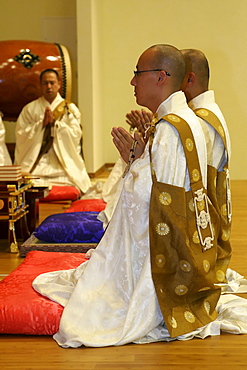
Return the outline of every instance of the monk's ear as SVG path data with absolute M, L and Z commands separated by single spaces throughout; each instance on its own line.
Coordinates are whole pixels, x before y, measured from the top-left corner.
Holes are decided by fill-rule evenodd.
M 196 80 L 196 77 L 194 73 L 193 72 L 189 72 L 187 76 L 187 85 L 188 87 L 193 86 Z
M 166 72 L 164 71 L 159 71 L 158 80 L 158 85 L 159 85 L 163 84 L 167 77 Z

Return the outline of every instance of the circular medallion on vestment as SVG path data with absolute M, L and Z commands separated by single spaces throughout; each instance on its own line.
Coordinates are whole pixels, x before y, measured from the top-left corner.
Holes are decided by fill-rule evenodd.
M 189 152 L 191 152 L 193 150 L 194 146 L 194 145 L 193 141 L 189 138 L 187 138 L 186 141 L 186 147 Z
M 206 273 L 208 273 L 210 269 L 210 262 L 207 260 L 203 260 L 203 268 Z
M 155 258 L 155 262 L 157 266 L 157 267 L 162 268 L 164 267 L 166 261 L 165 260 L 165 256 L 162 254 L 158 254 L 158 256 L 157 254 Z
M 165 223 L 159 223 L 158 225 L 157 223 L 156 230 L 156 231 L 158 234 L 163 236 L 168 234 L 170 230 L 169 226 Z
M 167 192 L 161 192 L 159 196 L 159 200 L 161 204 L 166 205 L 170 205 L 170 204 L 172 200 L 171 195 Z
M 184 314 L 185 319 L 190 323 L 194 323 L 195 321 L 195 317 L 192 312 L 188 311 L 185 311 Z
M 178 285 L 175 289 L 175 293 L 180 296 L 184 295 L 188 292 L 188 288 L 184 285 Z
M 221 270 L 217 270 L 216 273 L 216 277 L 219 282 L 223 282 L 225 279 L 225 273 Z
M 191 270 L 191 265 L 188 261 L 184 260 L 182 260 L 179 262 L 179 266 L 182 271 L 186 272 L 190 272 Z

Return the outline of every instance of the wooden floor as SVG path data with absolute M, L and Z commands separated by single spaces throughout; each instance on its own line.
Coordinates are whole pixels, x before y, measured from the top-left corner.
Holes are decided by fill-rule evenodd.
M 116 370 L 139 369 L 147 370 L 180 369 L 199 370 L 210 369 L 247 369 L 247 335 L 235 335 L 223 333 L 219 336 L 207 338 L 203 340 L 195 339 L 184 342 L 175 341 L 170 343 L 157 343 L 142 345 L 131 344 L 119 347 L 95 348 L 61 349 L 51 337 L 41 336 L 0 335 L 0 369 L 51 369 Z M 233 256 L 231 262 L 230 267 L 247 277 L 247 180 L 243 181 L 232 181 L 233 216 L 232 237 Z M 21 263 L 22 259 L 17 255 L 8 253 L 4 248 L 0 248 L 0 274 L 8 274 Z M 48 214 L 63 212 L 64 204 L 56 204 L 49 207 L 42 205 L 39 218 L 43 219 Z M 247 298 L 247 294 L 242 296 Z

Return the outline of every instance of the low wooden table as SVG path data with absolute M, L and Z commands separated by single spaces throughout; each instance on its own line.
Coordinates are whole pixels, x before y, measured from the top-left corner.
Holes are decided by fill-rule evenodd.
M 23 239 L 27 238 L 30 234 L 28 229 L 26 216 L 28 212 L 28 206 L 25 200 L 25 191 L 33 186 L 33 183 L 24 184 L 20 181 L 7 184 L 0 181 L 0 217 L 1 229 L 3 232 L 8 228 L 8 240 L 9 244 L 10 252 L 15 253 L 19 252 L 18 245 L 16 237 L 16 227 L 19 235 Z
M 17 238 L 24 241 L 28 238 L 35 228 L 38 221 L 38 199 L 46 196 L 49 192 L 48 187 L 36 188 L 31 181 L 27 183 L 21 181 L 8 184 L 4 182 L 0 182 L 0 237 L 5 239 L 5 235 L 7 236 L 9 248 L 11 253 L 19 253 Z
M 33 186 L 26 191 L 26 203 L 27 203 L 29 207 L 29 211 L 27 215 L 27 222 L 30 233 L 32 233 L 37 226 L 38 225 L 39 217 L 39 199 L 45 198 L 48 194 L 49 193 L 49 189 L 50 188 L 42 186 L 44 187 Z

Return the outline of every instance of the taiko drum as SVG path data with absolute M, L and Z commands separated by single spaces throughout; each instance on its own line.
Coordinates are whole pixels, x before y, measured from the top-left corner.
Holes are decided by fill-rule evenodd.
M 52 43 L 35 41 L 19 40 L 13 41 L 0 41 L 0 110 L 3 114 L 4 121 L 15 121 L 25 105 L 31 101 L 38 98 L 41 94 L 39 86 L 39 76 L 42 71 L 49 68 L 55 69 L 60 74 L 61 84 L 60 95 L 70 101 L 71 93 L 71 66 L 69 54 L 67 48 L 63 45 Z

